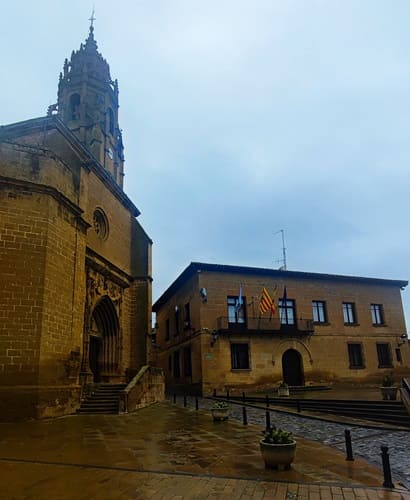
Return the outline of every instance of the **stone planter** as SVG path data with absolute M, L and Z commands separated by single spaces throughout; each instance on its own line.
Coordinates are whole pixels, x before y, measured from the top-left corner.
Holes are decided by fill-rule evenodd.
M 278 387 L 278 396 L 281 397 L 286 397 L 290 395 L 289 388 L 287 387 Z
M 213 418 L 214 421 L 222 421 L 228 419 L 229 415 L 229 408 L 219 408 L 217 409 L 211 409 L 211 411 Z
M 295 457 L 296 445 L 296 441 L 286 444 L 279 444 L 267 443 L 262 440 L 260 442 L 260 448 L 263 459 L 265 463 L 265 467 L 271 469 L 284 470 L 288 470 Z
M 398 388 L 393 386 L 387 387 L 382 387 L 384 386 L 380 387 L 383 401 L 384 400 L 396 400 Z

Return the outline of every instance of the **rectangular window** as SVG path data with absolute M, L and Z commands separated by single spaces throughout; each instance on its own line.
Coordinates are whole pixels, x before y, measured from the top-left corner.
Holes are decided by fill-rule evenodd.
M 326 304 L 324 301 L 312 301 L 313 321 L 316 323 L 327 323 Z
M 389 368 L 393 366 L 392 364 L 392 360 L 390 344 L 388 343 L 377 343 L 376 346 L 377 347 L 378 365 L 379 368 Z
M 184 328 L 187 329 L 191 328 L 191 322 L 190 307 L 190 303 L 186 303 L 184 307 Z
M 363 353 L 362 348 L 362 344 L 358 343 L 348 343 L 349 367 L 353 369 L 358 368 L 364 368 Z
M 180 376 L 180 366 L 179 351 L 175 351 L 173 355 L 173 375 L 175 379 L 179 378 Z
M 238 304 L 239 298 L 238 296 L 227 296 L 228 318 L 228 323 L 233 324 L 239 324 L 246 325 L 246 301 L 245 297 L 242 297 L 242 304 Z
M 232 370 L 250 369 L 249 356 L 249 344 L 245 343 L 231 343 L 231 362 Z
M 191 347 L 189 346 L 184 348 L 184 376 L 188 377 L 192 376 L 192 370 L 191 351 Z
M 165 339 L 167 342 L 170 338 L 170 323 L 169 319 L 166 319 L 165 328 Z
M 296 316 L 295 311 L 295 301 L 291 299 L 287 299 L 284 301 L 283 299 L 279 299 L 279 313 L 281 325 L 294 325 Z
M 356 319 L 355 308 L 355 304 L 350 302 L 346 302 L 344 303 L 343 304 L 343 313 L 344 323 L 347 324 L 355 324 L 357 323 Z
M 373 325 L 384 325 L 383 309 L 381 304 L 371 304 L 370 306 L 372 322 Z
M 177 306 L 175 306 L 175 310 L 174 321 L 175 331 L 174 336 L 178 336 L 180 332 L 180 314 L 179 307 Z

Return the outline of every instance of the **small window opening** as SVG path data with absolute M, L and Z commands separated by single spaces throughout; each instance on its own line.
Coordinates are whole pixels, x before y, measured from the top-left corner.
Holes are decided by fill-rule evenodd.
M 71 119 L 74 120 L 79 120 L 80 118 L 80 104 L 81 100 L 79 94 L 76 93 L 71 95 L 70 100 L 70 109 Z

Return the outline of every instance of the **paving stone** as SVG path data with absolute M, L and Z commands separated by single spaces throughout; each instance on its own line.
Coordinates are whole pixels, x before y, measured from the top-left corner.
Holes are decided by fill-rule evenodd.
M 288 500 L 346 500 L 345 497 L 378 500 L 385 498 L 389 500 L 410 500 L 410 495 L 403 491 L 375 488 L 383 482 L 380 469 L 358 458 L 354 463 L 346 462 L 343 454 L 337 448 L 306 440 L 297 433 L 298 449 L 295 464 L 290 471 L 271 471 L 265 469 L 257 444 L 263 424 L 256 410 L 253 418 L 257 425 L 250 422 L 248 426 L 233 418 L 216 426 L 209 413 L 162 402 L 129 415 L 95 416 L 77 416 L 58 419 L 11 424 L 0 424 L 0 499 L 65 499 L 88 500 L 95 497 L 100 500 L 123 499 L 222 499 L 237 498 Z M 368 434 L 359 434 L 365 441 Z

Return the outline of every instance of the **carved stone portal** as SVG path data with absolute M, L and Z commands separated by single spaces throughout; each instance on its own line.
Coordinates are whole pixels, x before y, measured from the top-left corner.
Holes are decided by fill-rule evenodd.
M 87 272 L 87 289 L 84 328 L 84 343 L 82 365 L 82 373 L 84 383 L 109 381 L 118 377 L 121 353 L 121 334 L 120 323 L 123 294 L 123 288 L 113 281 L 109 276 L 88 267 Z

